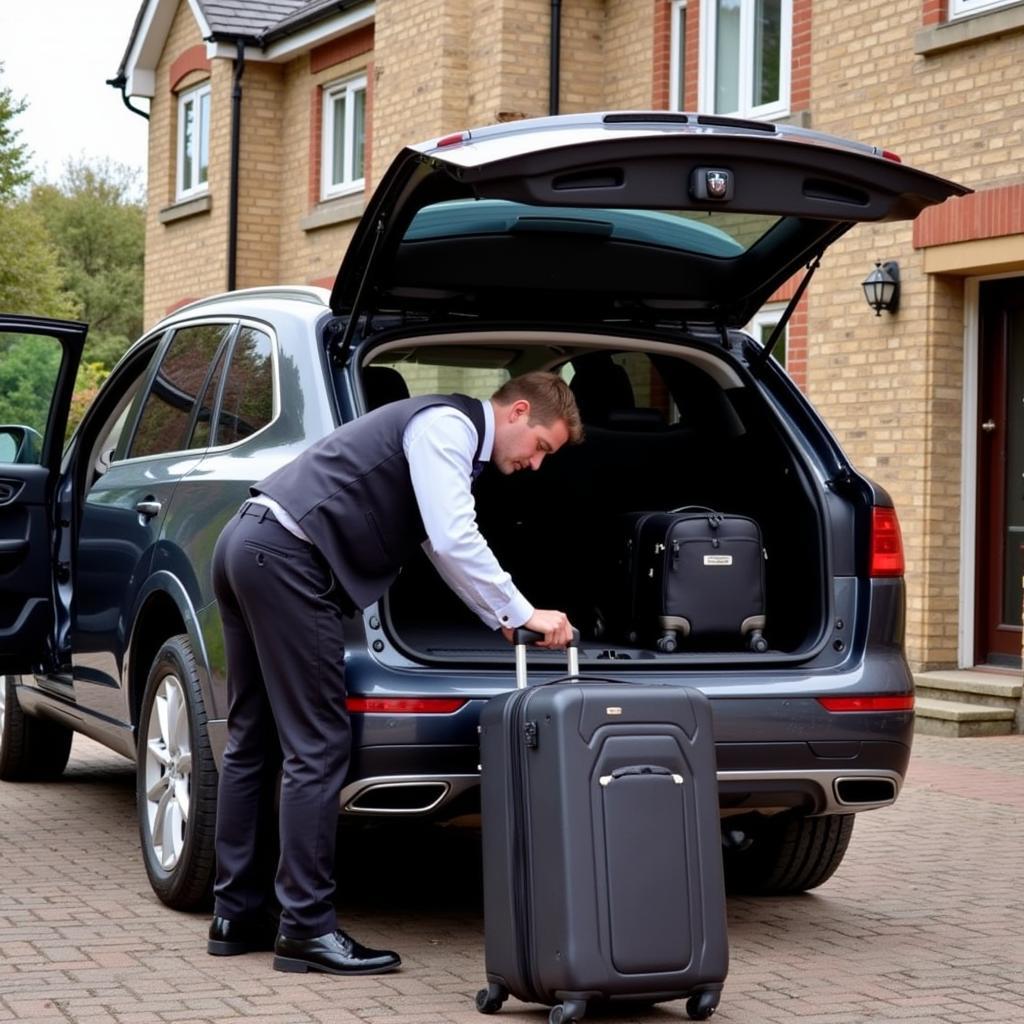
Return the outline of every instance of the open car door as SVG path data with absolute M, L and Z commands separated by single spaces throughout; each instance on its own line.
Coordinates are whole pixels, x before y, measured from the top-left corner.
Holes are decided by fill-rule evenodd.
M 22 674 L 53 669 L 59 659 L 56 637 L 68 601 L 60 599 L 59 587 L 66 584 L 70 575 L 57 564 L 57 523 L 55 494 L 74 383 L 88 327 L 84 323 L 0 314 L 0 674 Z

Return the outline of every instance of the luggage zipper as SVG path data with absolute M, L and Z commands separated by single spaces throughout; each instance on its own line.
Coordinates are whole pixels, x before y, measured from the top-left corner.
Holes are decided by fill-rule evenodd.
M 530 914 L 532 881 L 529 872 L 529 848 L 525 809 L 527 786 L 523 749 L 529 741 L 525 733 L 525 709 L 529 690 L 521 690 L 513 697 L 514 705 L 512 710 L 511 775 L 513 786 L 518 779 L 524 800 L 511 800 L 513 811 L 514 856 L 513 871 L 513 901 L 514 919 L 521 932 L 520 939 L 516 944 L 520 976 L 529 989 L 528 994 L 539 1001 L 544 1001 L 532 971 L 533 962 L 532 919 Z

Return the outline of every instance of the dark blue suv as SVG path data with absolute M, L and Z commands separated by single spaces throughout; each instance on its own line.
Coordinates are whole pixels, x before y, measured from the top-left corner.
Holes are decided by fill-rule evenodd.
M 697 686 L 713 699 L 725 865 L 734 888 L 761 893 L 795 892 L 819 885 L 840 865 L 858 811 L 890 805 L 899 793 L 911 748 L 913 687 L 902 649 L 904 594 L 899 526 L 886 493 L 859 474 L 769 350 L 742 331 L 768 297 L 793 275 L 810 274 L 831 243 L 860 221 L 905 219 L 965 189 L 908 167 L 880 150 L 785 126 L 663 112 L 580 115 L 489 127 L 403 151 L 382 180 L 347 251 L 334 289 L 266 288 L 215 296 L 174 312 L 133 345 L 105 383 L 65 447 L 65 420 L 86 326 L 11 316 L 0 318 L 0 358 L 28 358 L 50 374 L 53 404 L 32 422 L 0 426 L 0 779 L 59 776 L 78 731 L 135 760 L 142 848 L 153 889 L 171 907 L 199 906 L 210 892 L 218 758 L 226 740 L 223 640 L 211 589 L 210 558 L 219 531 L 255 481 L 339 424 L 405 394 L 459 391 L 486 398 L 508 376 L 539 368 L 562 372 L 577 394 L 588 435 L 529 474 L 485 473 L 476 484 L 478 521 L 500 560 L 535 605 L 566 609 L 582 633 L 581 672 Z M 456 817 L 478 810 L 477 718 L 485 700 L 513 685 L 512 650 L 459 604 L 424 559 L 409 563 L 386 597 L 349 621 L 346 653 L 356 746 L 341 805 L 348 818 Z M 618 579 L 614 534 L 624 513 L 689 505 L 750 516 L 760 523 L 766 548 L 767 652 L 686 645 L 671 653 L 622 639 L 607 623 Z M 540 679 L 559 672 L 559 658 L 536 658 Z

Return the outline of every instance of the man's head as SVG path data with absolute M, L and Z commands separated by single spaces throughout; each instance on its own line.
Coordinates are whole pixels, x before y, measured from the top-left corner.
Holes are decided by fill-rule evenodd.
M 538 469 L 545 456 L 557 450 L 565 443 L 579 443 L 583 436 L 582 424 L 572 391 L 557 374 L 538 371 L 510 379 L 490 398 L 495 416 L 495 437 L 491 462 L 505 475 L 521 469 Z

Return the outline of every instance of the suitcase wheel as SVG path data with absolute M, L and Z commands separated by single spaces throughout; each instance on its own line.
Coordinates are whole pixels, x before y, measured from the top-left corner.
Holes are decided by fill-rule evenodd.
M 476 1007 L 480 1013 L 492 1014 L 500 1010 L 508 995 L 508 991 L 501 986 L 491 982 L 486 989 L 479 990 L 476 996 Z
M 758 653 L 765 653 L 768 649 L 768 642 L 763 636 L 761 630 L 753 630 L 750 635 L 748 642 L 751 651 Z
M 665 631 L 658 640 L 656 645 L 658 650 L 664 653 L 672 653 L 676 651 L 678 644 L 675 631 Z
M 719 1003 L 720 995 L 719 991 L 705 991 L 693 995 L 687 1000 L 686 1009 L 689 1018 L 693 1020 L 707 1020 L 713 1015 Z
M 582 1000 L 568 1000 L 553 1007 L 549 1013 L 548 1024 L 569 1024 L 580 1021 L 585 1014 L 587 1003 Z

